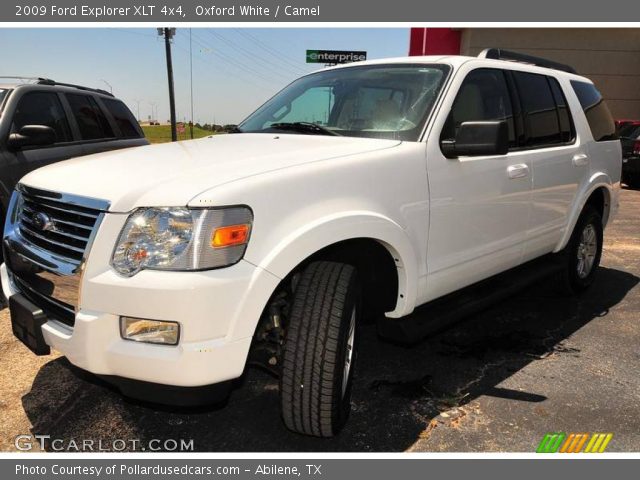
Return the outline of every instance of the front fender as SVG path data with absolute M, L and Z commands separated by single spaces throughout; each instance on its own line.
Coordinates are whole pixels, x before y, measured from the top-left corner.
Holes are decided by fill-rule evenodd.
M 597 172 L 591 176 L 578 193 L 576 197 L 578 200 L 574 203 L 566 224 L 564 230 L 561 240 L 553 251 L 558 252 L 565 248 L 572 234 L 579 217 L 587 201 L 593 192 L 599 188 L 605 188 L 606 192 L 603 221 L 605 226 L 610 216 L 609 213 L 616 197 L 611 179 L 605 172 Z
M 336 213 L 314 220 L 291 232 L 284 232 L 279 236 L 273 236 L 281 239 L 277 244 L 263 250 L 267 252 L 263 258 L 246 257 L 246 259 L 263 269 L 283 279 L 306 259 L 326 247 L 341 241 L 359 238 L 369 238 L 378 241 L 388 250 L 395 260 L 398 276 L 398 295 L 395 309 L 386 315 L 395 318 L 409 314 L 414 310 L 417 294 L 418 261 L 409 239 L 402 227 L 389 218 L 373 212 L 361 211 L 349 211 Z

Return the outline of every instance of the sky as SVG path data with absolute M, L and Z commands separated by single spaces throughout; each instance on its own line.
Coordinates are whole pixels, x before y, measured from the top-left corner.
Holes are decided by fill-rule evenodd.
M 299 76 L 323 67 L 305 63 L 306 49 L 365 50 L 369 59 L 408 55 L 409 29 L 321 28 L 193 28 L 191 35 L 193 62 L 194 121 L 198 123 L 238 123 L 275 93 Z M 154 28 L 135 29 L 131 28 L 1 28 L 0 33 L 2 75 L 45 77 L 60 81 L 110 90 L 145 121 L 155 109 L 158 121 L 165 122 L 169 117 L 168 89 L 164 42 Z M 188 28 L 178 28 L 172 46 L 177 118 L 179 122 L 190 119 L 190 32 Z

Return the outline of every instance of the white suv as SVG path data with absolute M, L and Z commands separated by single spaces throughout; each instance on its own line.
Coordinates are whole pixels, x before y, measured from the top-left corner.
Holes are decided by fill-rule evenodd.
M 577 293 L 592 284 L 601 256 L 603 229 L 617 211 L 622 152 L 610 113 L 594 85 L 565 66 L 490 49 L 481 57 L 418 57 L 362 62 L 312 73 L 293 82 L 240 124 L 236 133 L 197 140 L 104 153 L 47 166 L 24 176 L 12 198 L 3 241 L 6 262 L 1 268 L 2 285 L 9 299 L 14 334 L 39 355 L 57 349 L 76 365 L 112 381 L 126 395 L 166 403 L 192 404 L 221 398 L 252 357 L 279 371 L 282 414 L 286 426 L 295 431 L 316 436 L 334 436 L 347 421 L 360 318 L 384 312 L 385 331 L 426 318 L 411 313 L 419 306 L 542 257 L 558 268 L 565 288 Z M 404 329 L 419 336 L 424 328 Z

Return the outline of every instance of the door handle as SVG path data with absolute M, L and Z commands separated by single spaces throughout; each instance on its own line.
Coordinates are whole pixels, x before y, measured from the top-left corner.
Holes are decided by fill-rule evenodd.
M 512 165 L 507 168 L 507 172 L 510 179 L 515 179 L 527 177 L 529 172 L 529 167 L 525 164 L 515 164 L 517 165 Z
M 582 154 L 577 154 L 573 156 L 572 160 L 572 164 L 577 167 L 582 166 L 584 166 L 588 164 L 589 159 L 588 155 L 584 154 L 580 153 Z

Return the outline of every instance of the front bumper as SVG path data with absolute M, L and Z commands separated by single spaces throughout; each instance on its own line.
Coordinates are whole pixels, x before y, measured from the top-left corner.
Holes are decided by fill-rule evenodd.
M 220 383 L 239 377 L 243 372 L 256 325 L 269 298 L 281 279 L 243 260 L 231 267 L 199 272 L 174 272 L 145 270 L 130 278 L 121 277 L 109 265 L 114 241 L 122 227 L 127 215 L 106 214 L 97 232 L 80 279 L 78 302 L 73 327 L 51 318 L 41 327 L 47 344 L 67 357 L 71 363 L 89 372 L 109 378 L 134 380 L 155 384 L 184 387 L 196 387 Z M 181 328 L 180 341 L 176 346 L 147 344 L 121 339 L 119 327 L 119 316 L 126 316 L 179 322 Z M 4 264 L 0 268 L 3 289 L 8 298 L 19 291 L 14 282 L 10 281 L 10 272 Z
M 242 374 L 252 339 L 253 331 L 242 331 L 237 319 L 245 314 L 254 316 L 254 327 L 260 315 L 258 306 L 243 304 L 243 296 L 247 292 L 257 268 L 245 262 L 241 262 L 219 276 L 218 271 L 189 274 L 172 272 L 142 272 L 139 279 L 121 279 L 115 274 L 105 273 L 102 278 L 86 282 L 94 284 L 83 293 L 83 303 L 103 307 L 99 309 L 82 308 L 76 313 L 74 328 L 55 320 L 50 320 L 41 327 L 47 344 L 67 357 L 71 363 L 85 370 L 100 375 L 119 377 L 167 385 L 191 387 L 213 384 L 236 378 Z M 119 315 L 179 321 L 183 337 L 177 346 L 146 344 L 122 339 L 119 330 Z M 9 279 L 7 267 L 3 264 L 0 268 L 3 288 L 8 298 L 18 292 Z M 94 302 L 88 301 L 86 291 L 101 292 Z M 179 282 L 169 276 L 182 277 Z M 199 316 L 204 312 L 208 313 L 205 317 Z

